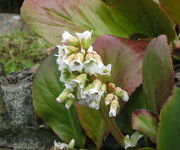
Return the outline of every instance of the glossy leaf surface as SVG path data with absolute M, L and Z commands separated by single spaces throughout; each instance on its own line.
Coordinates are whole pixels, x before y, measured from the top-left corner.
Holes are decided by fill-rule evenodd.
M 157 150 L 179 150 L 180 132 L 180 121 L 179 117 L 180 111 L 179 107 L 180 105 L 180 88 L 176 88 L 173 93 L 173 95 L 163 107 L 161 112 L 160 115 L 160 123 L 158 131 L 159 136 L 158 134 L 157 146 Z
M 144 55 L 145 49 L 148 43 L 149 42 L 134 40 L 130 40 L 116 37 L 108 35 L 106 35 L 97 39 L 93 45 L 95 50 L 101 55 L 105 64 L 112 64 L 111 81 L 113 82 L 118 86 L 119 86 L 128 91 L 130 95 L 135 89 L 137 87 L 142 83 L 142 62 Z
M 56 45 L 59 42 L 61 33 L 65 30 L 74 31 L 93 30 L 96 35 L 96 37 L 101 35 L 108 34 L 127 38 L 135 33 L 142 35 L 145 37 L 153 37 L 157 36 L 161 34 L 166 34 L 170 39 L 174 39 L 174 33 L 172 25 L 170 21 L 156 3 L 151 0 L 119 0 L 112 3 L 105 3 L 99 0 L 25 0 L 21 9 L 21 14 L 26 22 L 28 23 L 31 28 L 47 40 Z
M 36 74 L 35 80 L 33 86 L 32 92 L 33 96 L 33 102 L 35 109 L 37 113 L 52 129 L 61 139 L 67 143 L 69 143 L 71 139 L 75 139 L 76 145 L 78 147 L 83 148 L 84 143 L 85 141 L 85 137 L 76 114 L 75 109 L 74 107 L 70 108 L 70 110 L 66 109 L 63 104 L 56 102 L 57 97 L 61 92 L 64 88 L 63 84 L 59 82 L 59 75 L 60 75 L 55 61 L 55 57 L 52 53 L 44 62 Z
M 143 63 L 143 87 L 149 109 L 155 113 L 159 113 L 160 109 L 163 104 L 167 99 L 171 92 L 173 85 L 174 78 L 174 74 L 171 56 L 171 50 L 167 42 L 167 40 L 166 36 L 162 35 L 152 40 L 149 44 L 146 50 L 146 52 Z
M 99 111 L 88 107 L 83 105 L 77 104 L 76 106 L 79 119 L 84 130 L 86 134 L 87 135 L 93 140 L 96 145 L 97 149 L 99 149 L 101 147 L 102 143 L 105 138 L 105 133 L 107 132 L 107 128 L 103 119 Z

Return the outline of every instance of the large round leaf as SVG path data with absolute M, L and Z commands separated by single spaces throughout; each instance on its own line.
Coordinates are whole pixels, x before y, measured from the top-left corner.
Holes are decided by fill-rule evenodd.
M 21 9 L 21 14 L 26 22 L 27 22 L 32 29 L 42 36 L 47 40 L 55 44 L 59 42 L 61 34 L 65 30 L 72 31 L 93 30 L 96 35 L 97 36 L 105 34 L 109 34 L 117 36 L 126 38 L 130 36 L 135 33 L 142 35 L 146 37 L 152 37 L 157 36 L 161 34 L 166 34 L 171 40 L 174 36 L 174 33 L 172 25 L 170 21 L 163 12 L 153 0 L 117 0 L 113 3 L 105 3 L 99 0 L 25 0 Z
M 161 107 L 167 99 L 171 93 L 171 92 L 173 85 L 174 78 L 174 74 L 171 56 L 171 50 L 169 45 L 168 45 L 166 36 L 162 35 L 152 40 L 149 44 L 147 48 L 143 63 L 143 87 L 146 98 L 147 105 L 149 109 L 155 113 L 157 113 L 160 111 Z
M 179 88 L 175 88 L 173 96 L 170 99 L 164 106 L 160 114 L 160 122 L 158 139 L 157 144 L 157 150 L 179 150 L 180 148 L 179 144 L 180 140 L 180 121 L 179 117 L 180 111 L 180 90 Z
M 97 39 L 95 43 L 93 44 L 94 48 L 102 57 L 105 64 L 111 64 L 112 66 L 111 79 L 112 82 L 128 91 L 129 95 L 130 94 L 142 83 L 142 62 L 144 55 L 145 49 L 148 43 L 149 42 L 134 40 L 130 40 L 116 37 L 108 35 L 106 35 Z
M 59 78 L 59 74 L 55 60 L 55 56 L 53 54 L 47 58 L 41 66 L 36 75 L 32 90 L 33 98 L 33 102 L 35 109 L 37 113 L 41 118 L 47 122 L 47 123 L 60 138 L 64 141 L 68 143 L 71 139 L 75 139 L 76 145 L 78 147 L 83 148 L 84 143 L 85 141 L 85 137 L 83 133 L 74 108 L 75 107 L 71 107 L 68 111 L 64 106 L 64 104 L 60 104 L 56 101 L 56 97 L 61 93 L 64 88 L 62 83 L 60 83 Z

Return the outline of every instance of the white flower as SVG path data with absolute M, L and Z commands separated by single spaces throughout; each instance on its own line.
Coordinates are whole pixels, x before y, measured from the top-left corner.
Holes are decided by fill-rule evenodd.
M 64 83 L 67 81 L 70 75 L 70 74 L 67 69 L 61 69 L 63 70 L 59 73 L 61 73 L 60 77 L 60 81 Z
M 66 45 L 75 46 L 79 46 L 79 42 L 78 38 L 77 38 L 68 32 L 66 30 L 62 35 L 62 39 L 61 43 L 65 43 Z
M 65 30 L 63 34 L 62 32 L 62 36 L 63 40 L 60 42 L 67 42 L 69 40 L 73 39 L 75 37 L 73 35 L 66 31 Z
M 99 105 L 100 105 L 99 101 L 92 100 L 92 102 L 91 100 L 88 106 L 91 108 L 98 110 L 99 109 Z
M 58 142 L 54 141 L 54 150 L 61 150 L 69 148 L 67 147 L 69 146 L 65 143 Z
M 75 101 L 75 99 L 71 98 L 70 98 L 66 100 L 65 104 L 65 108 L 68 109 L 70 108 Z
M 93 49 L 93 47 L 91 45 L 87 51 L 89 53 L 93 53 L 91 52 L 96 53 Z
M 143 137 L 143 135 L 136 131 L 137 132 L 134 132 L 129 138 L 129 135 L 126 135 L 124 139 L 125 146 L 125 150 L 126 149 L 130 147 L 135 147 L 136 146 L 139 139 Z
M 109 117 L 115 117 L 116 116 L 118 111 L 119 111 L 119 107 L 121 107 L 119 105 L 118 98 L 114 98 L 116 99 L 113 99 L 110 106 Z
M 115 95 L 112 93 L 110 93 L 106 95 L 105 100 L 105 105 L 109 105 L 112 101 Z
M 128 93 L 127 92 L 123 90 L 123 94 L 122 99 L 124 102 L 128 102 L 129 98 Z
M 69 149 L 73 149 L 75 145 L 75 139 L 72 139 L 69 144 L 68 147 Z
M 91 43 L 91 39 L 92 31 L 90 32 L 91 31 L 86 31 L 82 33 L 76 33 L 76 34 L 78 37 L 82 48 L 84 49 L 88 49 L 90 47 Z
M 65 87 L 70 89 L 72 92 L 74 89 L 74 88 L 79 86 L 81 89 L 84 88 L 86 80 L 87 80 L 87 74 L 83 73 L 84 74 L 81 74 L 75 77 L 70 79 L 70 80 L 65 83 Z
M 56 99 L 56 101 L 60 103 L 65 102 L 66 99 L 68 99 L 68 95 L 72 92 L 68 89 L 64 89 L 61 93 Z
M 115 94 L 119 97 L 125 102 L 127 102 L 129 99 L 128 93 L 124 90 L 123 91 L 120 87 L 116 87 L 115 90 Z
M 65 62 L 68 66 L 69 71 L 71 72 L 75 71 L 82 72 L 83 67 L 84 55 L 81 53 L 76 53 L 78 54 L 73 54 L 68 57 L 69 58 L 65 60 Z
M 74 149 L 75 144 L 75 140 L 73 139 L 72 139 L 69 144 L 58 142 L 54 141 L 54 150 L 59 150 L 70 149 Z
M 85 90 L 81 92 L 81 99 L 82 99 L 88 103 L 89 107 L 97 109 L 99 109 L 99 104 L 101 99 L 103 95 L 106 91 L 106 85 L 101 83 L 101 81 L 97 79 L 93 81 L 94 82 L 90 84 L 84 89 Z
M 89 74 L 92 75 L 100 74 L 101 75 L 110 75 L 111 70 L 111 66 L 110 64 L 106 66 L 104 66 L 104 65 L 100 56 L 101 55 L 98 55 L 94 50 L 93 52 L 89 52 L 85 57 L 84 67 L 84 71 Z
M 85 31 L 81 33 L 76 33 L 77 37 L 78 35 L 79 40 L 84 39 L 86 39 L 91 38 L 92 32 L 93 31 L 89 32 L 91 31 Z

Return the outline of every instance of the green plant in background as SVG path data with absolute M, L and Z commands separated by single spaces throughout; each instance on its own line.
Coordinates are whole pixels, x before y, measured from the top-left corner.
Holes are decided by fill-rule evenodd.
M 13 31 L 13 32 L 7 35 L 0 35 L 0 62 L 2 62 L 5 66 L 7 73 L 14 72 L 22 69 L 29 68 L 40 62 L 45 56 L 45 50 L 51 46 L 52 45 L 46 42 L 36 34 L 31 31 Z
M 88 39 L 84 44 L 76 45 L 78 40 L 70 35 L 62 37 L 63 43 L 60 43 L 61 35 L 65 30 L 76 32 L 87 30 L 93 30 L 94 35 L 93 40 L 93 48 L 102 59 L 105 69 L 108 64 L 112 65 L 110 78 L 98 74 L 98 78 L 105 83 L 115 83 L 117 87 L 121 87 L 128 92 L 130 98 L 128 102 L 124 104 L 119 98 L 120 110 L 117 116 L 109 117 L 109 106 L 105 105 L 112 95 L 105 99 L 101 97 L 100 105 L 98 110 L 87 107 L 94 106 L 89 103 L 84 104 L 76 102 L 79 99 L 76 93 L 67 94 L 69 85 L 68 80 L 63 83 L 60 77 L 63 74 L 74 81 L 78 81 L 76 80 L 78 74 L 69 69 L 67 73 L 60 67 L 64 67 L 64 63 L 56 63 L 58 51 L 56 49 L 44 62 L 37 73 L 33 86 L 33 103 L 37 113 L 65 143 L 54 143 L 58 150 L 64 145 L 66 149 L 70 147 L 72 138 L 75 143 L 72 148 L 99 149 L 104 146 L 109 149 L 115 149 L 116 144 L 107 144 L 117 140 L 120 149 L 151 150 L 179 150 L 180 132 L 180 121 L 178 116 L 180 108 L 179 100 L 180 92 L 179 88 L 174 85 L 174 73 L 171 55 L 173 42 L 177 39 L 175 29 L 175 25 L 180 22 L 179 12 L 180 2 L 177 0 L 161 0 L 157 3 L 151 0 L 111 0 L 107 1 L 95 0 L 88 1 L 78 0 L 25 0 L 21 10 L 21 14 L 30 27 L 44 38 L 55 45 L 64 44 L 58 47 L 59 51 L 66 51 L 67 41 L 77 47 L 70 48 L 73 53 L 81 52 L 82 47 L 85 49 L 89 48 Z M 69 62 L 65 64 L 72 69 L 73 64 L 77 65 L 81 72 L 81 66 L 82 62 L 80 54 L 77 61 L 72 53 L 68 58 Z M 66 102 L 64 107 L 64 103 L 56 103 L 65 97 Z M 89 72 L 84 71 L 92 82 L 95 78 L 90 79 Z M 73 104 L 72 100 L 68 102 L 67 98 L 73 98 Z M 114 139 L 108 137 L 109 134 L 113 135 Z M 74 59 L 69 58 L 72 54 Z M 95 66 L 92 71 L 97 70 Z M 110 84 L 111 88 L 115 84 Z M 89 80 L 86 85 L 91 83 Z M 91 144 L 93 140 L 95 145 Z M 92 92 L 89 91 L 88 95 Z

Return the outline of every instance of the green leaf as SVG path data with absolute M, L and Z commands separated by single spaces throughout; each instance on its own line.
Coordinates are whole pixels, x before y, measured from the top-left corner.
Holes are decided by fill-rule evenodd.
M 83 148 L 84 143 L 85 141 L 85 137 L 82 130 L 75 111 L 75 108 L 73 107 L 69 110 L 67 110 L 64 106 L 64 104 L 61 104 L 57 102 L 56 101 L 57 96 L 59 95 L 64 88 L 62 83 L 60 83 L 59 78 L 59 72 L 55 61 L 55 57 L 53 54 L 47 58 L 41 66 L 36 75 L 33 85 L 32 93 L 33 95 L 33 102 L 35 109 L 37 113 L 52 129 L 64 142 L 69 143 L 71 139 L 75 139 L 76 145 L 78 147 Z
M 122 132 L 118 126 L 117 125 L 114 118 L 113 117 L 109 117 L 109 107 L 106 105 L 105 105 L 104 101 L 101 100 L 100 110 L 104 120 L 107 126 L 108 130 L 113 136 L 116 140 L 121 146 L 124 146 L 125 142 L 124 144 L 124 136 Z
M 116 121 L 118 125 L 123 131 L 124 132 L 129 134 L 133 134 L 131 133 L 133 132 L 131 124 L 132 112 L 136 110 L 136 109 L 140 109 L 148 107 L 146 105 L 146 99 L 143 91 L 142 86 L 141 86 L 136 89 L 136 90 L 131 96 L 129 100 L 123 107 L 123 108 L 119 114 L 116 119 Z
M 99 0 L 36 0 L 25 0 L 21 9 L 21 14 L 24 19 L 32 29 L 42 36 L 51 43 L 56 44 L 59 42 L 61 34 L 64 30 L 72 31 L 93 30 L 97 37 L 104 34 L 109 34 L 121 37 L 127 38 L 135 33 L 142 35 L 145 37 L 153 37 L 157 36 L 161 34 L 166 34 L 170 39 L 174 39 L 174 31 L 171 22 L 163 12 L 158 6 L 158 5 L 151 0 L 119 0 L 112 4 L 107 2 L 105 3 Z
M 79 119 L 83 128 L 88 136 L 95 142 L 97 150 L 98 149 L 101 147 L 105 134 L 107 131 L 107 129 L 104 120 L 103 120 L 101 115 L 99 111 L 88 107 L 86 106 L 77 104 L 76 106 Z
M 160 119 L 159 130 L 158 128 L 159 133 L 157 141 L 157 150 L 179 150 L 180 144 L 179 146 L 180 138 L 180 121 L 179 117 L 180 111 L 180 88 L 176 88 L 173 93 L 173 95 L 163 107 L 160 114 Z
M 152 140 L 152 141 L 156 142 L 156 137 L 158 124 L 158 120 L 157 116 L 152 113 L 149 111 L 145 109 L 141 109 L 134 111 L 132 114 L 132 127 L 133 129 L 138 131 L 143 134 L 149 136 Z
M 105 64 L 111 64 L 112 66 L 111 77 L 111 81 L 115 83 L 118 87 L 119 86 L 128 91 L 129 95 L 142 83 L 142 63 L 146 46 L 147 46 L 148 42 L 135 40 L 130 40 L 116 37 L 108 35 L 104 35 L 97 39 L 93 45 L 94 49 L 101 55 Z
M 156 150 L 153 148 L 147 147 L 144 147 L 136 149 L 137 150 Z
M 143 87 L 147 101 L 148 107 L 152 112 L 157 113 L 160 111 L 161 107 L 163 104 L 167 99 L 171 92 L 173 86 L 174 76 L 173 78 L 174 73 L 173 68 L 171 56 L 171 50 L 167 43 L 167 41 L 166 36 L 162 35 L 152 40 L 147 47 L 143 63 Z
M 178 0 L 159 0 L 160 2 L 160 6 L 165 10 L 167 15 L 169 15 L 169 17 L 170 17 L 178 24 L 180 24 L 180 1 Z

